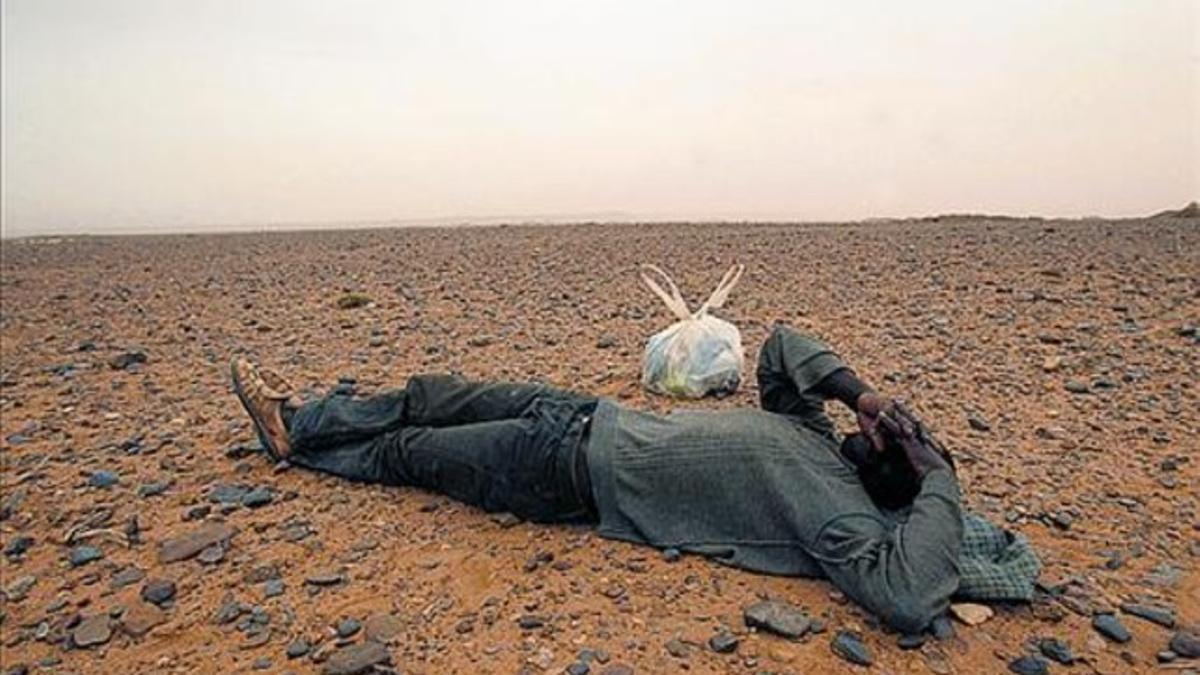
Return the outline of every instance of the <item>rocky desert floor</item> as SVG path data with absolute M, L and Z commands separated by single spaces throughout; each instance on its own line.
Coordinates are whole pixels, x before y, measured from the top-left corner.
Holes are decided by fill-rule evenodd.
M 0 628 L 4 672 L 345 672 L 384 668 L 413 673 L 589 672 L 1004 673 L 1015 660 L 1029 671 L 1121 673 L 1200 670 L 1194 659 L 1200 608 L 1200 220 L 1164 218 L 1132 221 L 931 220 L 849 225 L 628 225 L 382 230 L 179 236 L 87 237 L 4 241 L 0 275 L 0 530 L 3 540 Z M 685 404 L 646 395 L 638 386 L 645 338 L 672 322 L 666 310 L 637 280 L 638 263 L 656 262 L 672 271 L 690 302 L 700 302 L 735 260 L 748 267 L 722 315 L 741 327 L 750 364 L 773 323 L 780 320 L 823 336 L 882 391 L 909 399 L 956 455 L 967 506 L 1030 538 L 1044 559 L 1041 593 L 1031 606 L 998 606 L 982 624 L 945 623 L 939 636 L 904 644 L 822 580 L 767 577 L 600 538 L 584 527 L 540 526 L 473 509 L 416 489 L 358 485 L 273 464 L 263 455 L 228 383 L 229 357 L 247 353 L 310 391 L 374 392 L 419 371 L 455 371 L 479 378 L 536 379 L 599 393 L 639 408 L 755 406 L 753 378 L 732 398 Z M 798 640 L 746 628 L 742 611 L 763 598 L 788 603 L 818 622 Z M 851 665 L 830 648 L 840 631 L 858 631 L 874 665 Z

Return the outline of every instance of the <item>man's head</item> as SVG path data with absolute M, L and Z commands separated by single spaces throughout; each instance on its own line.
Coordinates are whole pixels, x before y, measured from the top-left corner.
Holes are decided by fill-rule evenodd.
M 921 479 L 905 452 L 893 434 L 885 432 L 883 436 L 885 447 L 883 452 L 875 451 L 867 437 L 860 433 L 848 435 L 843 441 L 840 451 L 856 468 L 859 478 L 868 494 L 880 509 L 894 510 L 910 505 L 921 489 Z M 949 453 L 927 435 L 928 445 L 942 457 L 953 471 L 955 465 Z
M 911 504 L 920 490 L 921 482 L 903 450 L 894 440 L 885 436 L 885 451 L 879 452 L 875 451 L 866 437 L 861 432 L 846 436 L 841 446 L 841 452 L 854 466 L 867 493 L 880 509 L 895 510 Z

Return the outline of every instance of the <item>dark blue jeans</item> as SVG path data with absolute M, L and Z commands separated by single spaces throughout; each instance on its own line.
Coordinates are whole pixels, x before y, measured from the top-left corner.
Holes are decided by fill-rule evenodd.
M 404 388 L 362 398 L 335 395 L 308 402 L 290 416 L 288 423 L 292 452 L 289 458 L 291 464 L 363 482 L 413 486 L 434 491 L 491 512 L 508 511 L 533 522 L 590 521 L 594 516 L 582 442 L 597 399 L 544 385 L 475 383 L 449 374 L 413 376 Z

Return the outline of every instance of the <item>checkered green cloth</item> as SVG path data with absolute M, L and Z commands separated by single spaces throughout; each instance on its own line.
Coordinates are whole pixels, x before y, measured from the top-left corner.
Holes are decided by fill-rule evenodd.
M 964 531 L 959 563 L 960 582 L 956 597 L 979 601 L 1031 601 L 1035 584 L 1041 569 L 1041 564 L 1028 541 L 1023 537 L 1000 528 L 979 516 L 963 511 Z

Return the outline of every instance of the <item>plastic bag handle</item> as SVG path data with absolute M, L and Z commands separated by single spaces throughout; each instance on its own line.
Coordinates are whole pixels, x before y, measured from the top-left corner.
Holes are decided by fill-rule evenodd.
M 745 268 L 744 264 L 733 264 L 725 274 L 716 288 L 710 296 L 696 313 L 697 317 L 703 315 L 710 309 L 717 308 L 721 308 L 724 304 L 729 294 L 738 282 Z
M 675 283 L 667 273 L 657 266 L 650 264 L 642 264 L 643 271 L 640 276 L 645 285 L 662 300 L 670 311 L 679 319 L 684 320 L 691 318 L 692 316 Z M 654 272 L 664 281 L 670 292 L 665 291 L 646 271 Z

